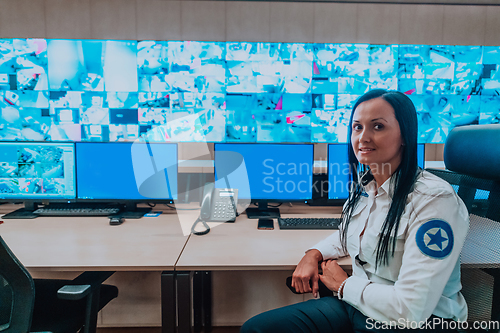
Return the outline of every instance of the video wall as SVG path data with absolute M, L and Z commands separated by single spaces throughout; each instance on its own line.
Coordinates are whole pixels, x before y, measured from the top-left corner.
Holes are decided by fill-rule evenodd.
M 43 39 L 0 39 L 0 141 L 91 141 L 102 142 L 131 141 L 139 138 L 152 142 L 291 142 L 342 143 L 347 141 L 347 126 L 354 102 L 360 95 L 375 87 L 402 91 L 414 101 L 419 116 L 419 143 L 443 143 L 452 127 L 470 124 L 500 123 L 500 47 L 463 46 L 272 43 L 169 41 L 67 40 Z

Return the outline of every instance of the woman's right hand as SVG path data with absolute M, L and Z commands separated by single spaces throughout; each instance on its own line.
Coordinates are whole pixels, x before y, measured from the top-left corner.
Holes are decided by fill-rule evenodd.
M 323 260 L 322 253 L 314 248 L 306 253 L 297 266 L 292 276 L 292 281 L 291 286 L 299 293 L 308 293 L 312 292 L 315 299 L 319 290 L 318 282 L 319 278 L 318 264 Z

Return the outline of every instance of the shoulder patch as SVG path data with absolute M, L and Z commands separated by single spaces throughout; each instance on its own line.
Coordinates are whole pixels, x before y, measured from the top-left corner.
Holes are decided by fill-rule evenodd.
M 450 254 L 453 248 L 454 242 L 453 232 L 451 226 L 446 221 L 437 219 L 432 219 L 421 225 L 416 234 L 416 242 L 418 247 L 423 254 L 435 259 L 444 259 Z

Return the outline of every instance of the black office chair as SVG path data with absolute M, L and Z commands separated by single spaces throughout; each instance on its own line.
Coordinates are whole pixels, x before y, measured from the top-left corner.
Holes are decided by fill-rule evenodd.
M 26 269 L 11 251 L 0 236 L 0 333 L 50 332 L 57 333 L 96 332 L 97 314 L 105 305 L 118 296 L 118 289 L 114 286 L 101 284 L 114 272 L 85 272 L 73 280 L 59 280 L 33 279 Z
M 471 222 L 470 233 L 474 233 L 476 216 L 489 219 L 489 226 L 494 227 L 495 223 L 500 222 L 500 124 L 490 125 L 473 125 L 454 128 L 450 133 L 444 146 L 444 160 L 447 170 L 426 169 L 449 182 L 456 190 L 458 194 L 464 202 L 471 216 Z M 462 274 L 467 269 L 469 278 L 465 281 L 462 277 L 463 293 L 471 311 L 481 314 L 491 312 L 491 320 L 500 320 L 500 262 L 481 269 L 466 268 L 462 267 Z M 480 236 L 483 242 L 491 249 L 499 249 L 500 236 L 493 234 L 477 235 L 469 234 L 468 239 Z M 482 281 L 486 282 L 493 279 L 491 292 L 487 295 L 486 289 L 478 292 L 478 286 Z M 477 253 L 475 255 L 479 258 L 485 254 Z M 484 277 L 486 272 L 490 277 Z

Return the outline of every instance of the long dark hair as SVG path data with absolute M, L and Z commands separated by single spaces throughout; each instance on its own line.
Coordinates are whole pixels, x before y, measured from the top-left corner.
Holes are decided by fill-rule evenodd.
M 390 241 L 392 236 L 391 253 L 393 254 L 396 244 L 396 234 L 399 227 L 400 220 L 406 206 L 408 195 L 412 191 L 420 170 L 417 163 L 417 143 L 418 125 L 415 107 L 409 97 L 400 92 L 377 89 L 368 92 L 358 99 L 353 108 L 350 119 L 348 133 L 348 153 L 350 181 L 352 185 L 348 200 L 342 212 L 342 217 L 345 222 L 344 227 L 340 235 L 342 247 L 347 250 L 346 240 L 348 226 L 355 208 L 363 191 L 360 181 L 360 176 L 369 171 L 369 166 L 359 164 L 352 147 L 351 139 L 353 116 L 358 106 L 365 101 L 377 98 L 382 98 L 391 105 L 394 110 L 396 118 L 399 124 L 402 140 L 404 145 L 400 164 L 391 178 L 391 191 L 392 201 L 381 231 L 381 237 L 378 242 L 376 252 L 376 268 L 380 264 L 387 265 L 389 261 L 389 251 Z

